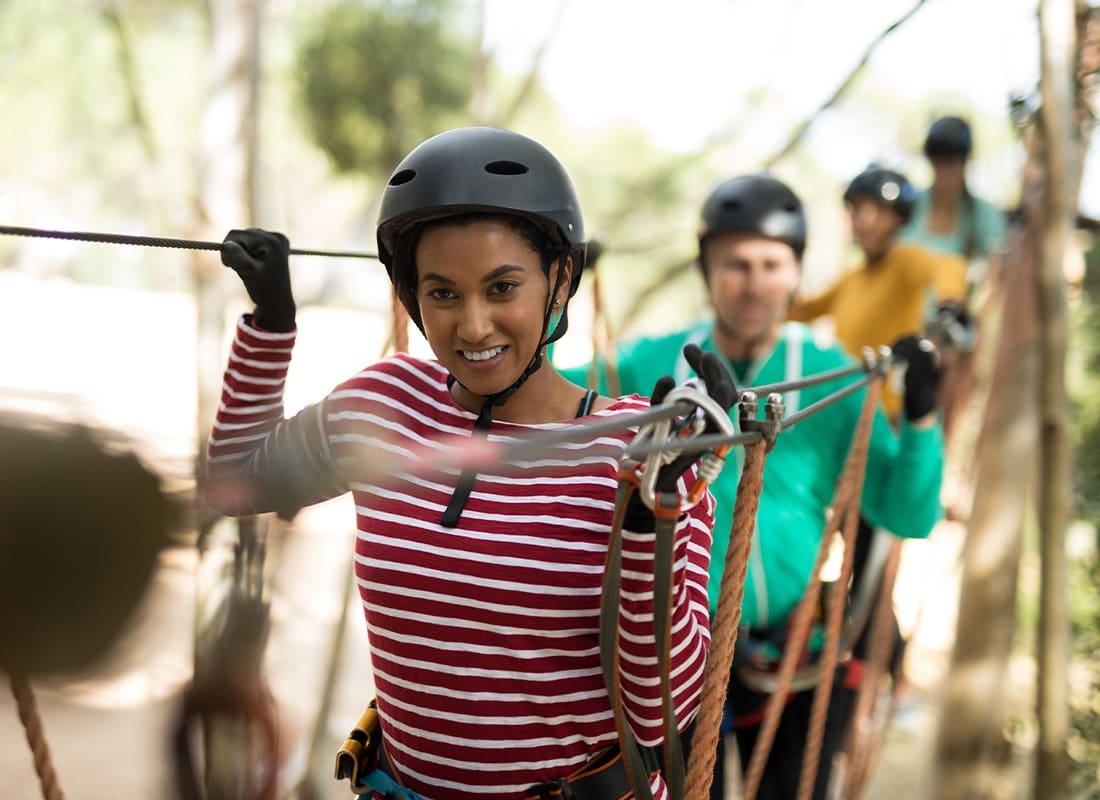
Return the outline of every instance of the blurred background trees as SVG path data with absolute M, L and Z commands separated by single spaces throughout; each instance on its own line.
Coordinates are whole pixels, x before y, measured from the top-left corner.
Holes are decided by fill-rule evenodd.
M 9 0 L 0 6 L 0 224 L 216 239 L 230 228 L 254 225 L 286 231 L 296 246 L 372 252 L 376 201 L 389 171 L 413 145 L 440 129 L 466 124 L 507 125 L 536 137 L 560 155 L 577 182 L 590 234 L 605 244 L 599 278 L 611 330 L 619 337 L 670 329 L 707 311 L 692 261 L 698 205 L 715 181 L 732 174 L 762 168 L 807 121 L 810 127 L 773 167 L 807 202 L 811 231 L 803 276 L 808 289 L 826 285 L 850 259 L 841 196 L 846 181 L 869 161 L 883 158 L 923 186 L 929 176 L 919 150 L 929 120 L 946 112 L 970 117 L 979 142 L 971 169 L 979 192 L 1009 209 L 1018 205 L 1026 152 L 1009 109 L 1035 111 L 1038 75 L 995 104 L 977 104 L 961 90 L 899 91 L 900 75 L 929 69 L 923 61 L 891 62 L 890 50 L 911 27 L 928 59 L 957 57 L 958 73 L 994 69 L 974 33 L 971 52 L 947 53 L 925 19 L 944 12 L 945 0 L 897 5 L 870 23 L 871 6 L 832 12 L 827 30 L 810 22 L 823 4 L 793 2 L 794 14 L 769 13 L 753 3 L 709 2 L 730 28 L 720 70 L 693 72 L 692 43 L 674 40 L 676 6 L 632 7 L 630 14 L 669 15 L 669 40 L 649 56 L 696 106 L 674 104 L 656 83 L 647 99 L 669 116 L 699 114 L 699 146 L 674 148 L 636 120 L 577 121 L 566 91 L 548 78 L 554 51 L 587 67 L 593 85 L 614 85 L 630 93 L 644 80 L 621 63 L 618 54 L 633 30 L 625 18 L 591 38 L 562 39 L 566 19 L 581 3 L 531 4 L 526 29 L 492 34 L 498 4 L 490 0 L 82 0 Z M 193 304 L 193 325 L 177 333 L 195 346 L 175 369 L 193 376 L 194 407 L 174 423 L 192 445 L 203 435 L 215 404 L 227 328 L 245 300 L 214 254 L 0 238 L 0 277 L 147 291 Z M 1068 380 L 1073 406 L 1075 517 L 1069 554 L 1074 660 L 1074 732 L 1070 749 L 1085 783 L 1099 784 L 1100 676 L 1094 664 L 1099 620 L 1096 525 L 1100 522 L 1100 266 L 1095 223 L 1079 232 L 1085 267 L 1067 272 L 1071 321 Z M 369 318 L 374 337 L 346 357 L 369 361 L 382 346 L 390 308 L 385 273 L 372 261 L 302 259 L 292 264 L 302 306 L 345 310 Z M 0 328 L 0 408 L 18 405 L 11 381 L 22 364 L 32 362 L 37 330 Z M 567 360 L 588 358 L 592 282 L 585 281 L 571 315 L 571 332 L 558 351 Z M 1030 650 L 1037 591 L 1026 553 L 1020 583 L 1018 649 Z M 984 6 L 990 32 L 1012 14 L 1034 19 L 1039 2 L 1022 2 Z M 1026 745 L 1034 737 L 1035 719 L 1011 711 L 1003 740 Z M 106 322 L 91 314 L 48 320 L 76 337 Z M 183 481 L 191 480 L 193 448 L 163 467 Z M 838 59 L 840 33 L 859 24 L 868 33 Z M 816 102 L 798 104 L 799 89 L 816 81 L 826 87 Z M 141 361 L 135 350 L 98 353 L 105 363 Z M 507 56 L 511 39 L 529 42 L 522 64 Z M 150 294 L 123 294 L 135 317 Z M 878 41 L 890 22 L 903 18 L 905 26 Z M 844 90 L 819 114 L 820 102 L 839 86 Z M 1014 54 L 1013 64 L 1038 60 L 1030 51 Z M 748 50 L 768 52 L 769 59 L 744 60 Z M 1078 78 L 1096 83 L 1095 64 Z M 725 108 L 719 125 L 705 110 Z M 73 397 L 90 388 L 73 384 Z

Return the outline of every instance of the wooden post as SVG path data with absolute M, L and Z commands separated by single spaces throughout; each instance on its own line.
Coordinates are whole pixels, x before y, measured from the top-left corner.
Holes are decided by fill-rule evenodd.
M 980 321 L 983 333 L 978 356 L 981 370 L 992 359 L 984 416 L 976 450 L 973 496 L 962 566 L 956 635 L 942 701 L 943 711 L 937 735 L 935 797 L 939 800 L 968 800 L 975 797 L 1004 800 L 1019 796 L 1011 772 L 1011 749 L 1004 736 L 1006 664 L 1011 657 L 1016 629 L 1015 609 L 1024 520 L 1030 508 L 1034 475 L 1037 352 L 1033 274 L 1038 245 L 1034 229 L 1026 218 L 1010 227 L 1003 270 L 990 273 L 990 300 Z
M 1039 8 L 1041 70 L 1040 77 L 1041 103 L 1039 115 L 1043 172 L 1045 179 L 1040 259 L 1036 297 L 1040 339 L 1039 406 L 1040 443 L 1039 456 L 1040 477 L 1038 503 L 1041 575 L 1038 630 L 1037 711 L 1039 733 L 1033 796 L 1038 800 L 1061 800 L 1068 797 L 1069 762 L 1066 748 L 1069 728 L 1068 678 L 1069 642 L 1065 540 L 1070 505 L 1071 473 L 1071 450 L 1067 427 L 1068 406 L 1065 387 L 1066 323 L 1064 269 L 1076 208 L 1076 198 L 1069 194 L 1078 184 L 1071 176 L 1071 165 L 1079 160 L 1073 157 L 1074 76 L 1076 69 L 1076 32 L 1074 0 L 1041 0 Z

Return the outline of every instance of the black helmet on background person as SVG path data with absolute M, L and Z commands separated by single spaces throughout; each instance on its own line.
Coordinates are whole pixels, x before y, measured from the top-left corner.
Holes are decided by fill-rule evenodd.
M 936 157 L 955 157 L 966 159 L 970 154 L 972 147 L 972 135 L 970 125 L 963 119 L 956 116 L 945 116 L 934 121 L 928 130 L 923 149 L 925 155 L 930 159 Z
M 420 144 L 405 157 L 390 176 L 382 197 L 377 230 L 379 257 L 396 286 L 398 261 L 405 257 L 399 247 L 402 237 L 423 222 L 472 213 L 507 214 L 524 218 L 562 244 L 562 254 L 572 255 L 574 264 L 569 291 L 570 297 L 577 289 L 585 259 L 586 244 L 584 224 L 574 185 L 559 160 L 542 144 L 517 132 L 489 127 L 466 127 L 439 133 Z M 419 328 L 419 311 L 408 297 L 401 298 Z
M 735 177 L 722 182 L 712 191 L 703 204 L 699 237 L 701 265 L 703 245 L 708 237 L 724 233 L 739 233 L 754 234 L 783 241 L 789 245 L 800 259 L 806 246 L 806 219 L 801 201 L 787 185 L 769 175 L 762 173 Z
M 843 197 L 846 204 L 852 203 L 857 197 L 867 197 L 881 204 L 891 207 L 901 218 L 903 223 L 908 222 L 912 212 L 916 196 L 916 190 L 906 177 L 901 173 L 872 164 L 855 177 L 849 184 Z

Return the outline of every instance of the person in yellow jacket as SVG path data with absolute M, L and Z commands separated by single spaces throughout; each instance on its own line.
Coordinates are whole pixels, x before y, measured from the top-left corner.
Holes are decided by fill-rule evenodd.
M 832 286 L 816 298 L 797 298 L 789 313 L 790 319 L 806 322 L 825 316 L 834 318 L 836 339 L 847 351 L 858 357 L 864 347 L 888 346 L 906 334 L 922 334 L 933 307 L 961 308 L 966 294 L 966 262 L 957 255 L 935 252 L 924 247 L 899 241 L 899 236 L 911 215 L 916 195 L 914 187 L 902 173 L 872 165 L 855 177 L 845 191 L 844 198 L 850 216 L 853 237 L 862 254 L 862 264 L 845 274 Z M 883 394 L 883 404 L 889 418 L 898 421 L 902 408 L 900 395 L 888 389 Z

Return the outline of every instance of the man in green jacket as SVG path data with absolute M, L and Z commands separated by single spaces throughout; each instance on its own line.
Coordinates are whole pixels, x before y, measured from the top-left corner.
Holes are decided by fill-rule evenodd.
M 806 223 L 801 201 L 786 185 L 767 175 L 746 175 L 722 182 L 703 204 L 698 261 L 714 312 L 713 318 L 676 333 L 629 342 L 615 349 L 621 392 L 645 394 L 660 376 L 672 373 L 679 383 L 692 375 L 681 352 L 688 342 L 725 357 L 738 387 L 775 383 L 832 370 L 853 362 L 838 346 L 819 346 L 808 326 L 785 319 L 800 278 L 801 260 L 806 241 Z M 749 647 L 748 630 L 766 639 L 786 626 L 810 579 L 828 508 L 860 413 L 865 390 L 860 390 L 781 433 L 765 462 L 764 480 L 745 588 L 738 652 Z M 942 436 L 935 407 L 937 372 L 932 355 L 918 347 L 915 337 L 906 337 L 895 349 L 909 361 L 905 374 L 905 419 L 896 432 L 879 409 L 874 420 L 861 512 L 872 524 L 907 538 L 927 537 L 940 514 L 939 497 L 943 466 Z M 786 707 L 758 795 L 759 799 L 795 797 L 813 691 L 796 693 Z M 725 561 L 743 449 L 737 448 L 712 488 L 717 504 L 709 588 L 712 614 L 716 611 L 721 574 Z M 730 699 L 742 763 L 747 765 L 759 728 L 762 697 L 731 675 Z M 853 693 L 840 671 L 838 691 L 834 692 L 814 797 L 824 797 L 832 755 L 842 746 Z M 785 393 L 785 412 L 788 416 L 836 391 L 843 384 L 835 382 Z M 562 372 L 583 386 L 588 369 L 582 367 Z M 720 753 L 712 797 L 723 797 Z

